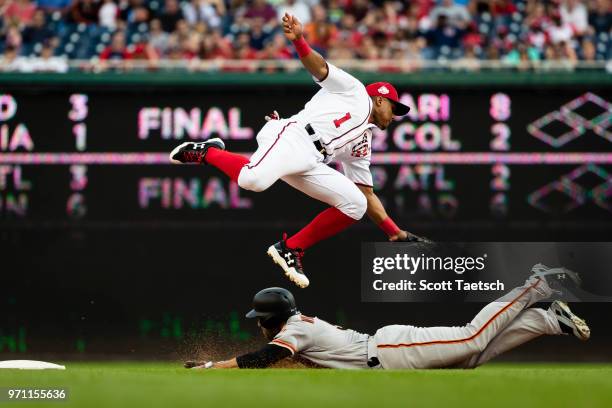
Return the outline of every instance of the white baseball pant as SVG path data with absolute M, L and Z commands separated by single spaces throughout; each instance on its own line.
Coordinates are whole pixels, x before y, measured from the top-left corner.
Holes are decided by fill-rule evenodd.
M 297 189 L 312 197 L 335 207 L 346 215 L 357 220 L 361 219 L 365 213 L 367 208 L 366 198 L 356 185 L 341 173 L 323 163 L 323 155 L 317 151 L 303 125 L 289 119 L 268 121 L 257 135 L 258 148 L 250 159 L 250 163 L 241 169 L 238 179 L 239 186 L 245 189 L 256 192 L 264 191 L 280 179 Z
M 550 296 L 553 292 L 543 278 L 531 278 L 522 286 L 514 289 L 499 299 L 485 306 L 469 324 L 459 327 L 432 327 L 426 328 L 400 325 L 386 326 L 377 331 L 374 338 L 377 348 L 377 356 L 383 368 L 387 369 L 420 368 L 441 368 L 465 365 L 476 356 L 472 364 L 480 364 L 496 355 L 507 346 L 514 344 L 504 336 L 500 337 L 496 346 L 494 339 L 510 326 L 529 306 Z M 529 312 L 519 324 L 529 319 L 542 317 L 541 312 Z M 514 327 L 514 334 L 519 330 Z M 494 347 L 486 351 L 489 346 Z

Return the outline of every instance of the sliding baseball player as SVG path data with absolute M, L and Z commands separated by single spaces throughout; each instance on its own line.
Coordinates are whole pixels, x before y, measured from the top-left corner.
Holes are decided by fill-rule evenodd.
M 367 214 L 387 235 L 391 241 L 415 241 L 419 238 L 400 229 L 388 215 L 379 199 L 373 191 L 373 182 L 370 168 L 372 128 L 387 129 L 394 116 L 404 116 L 410 108 L 400 102 L 396 89 L 390 83 L 378 82 L 366 86 L 346 72 L 325 61 L 319 53 L 311 49 L 302 35 L 303 27 L 296 17 L 285 14 L 282 20 L 285 35 L 294 45 L 303 65 L 321 88 L 300 112 L 288 118 L 268 121 L 256 136 L 258 148 L 250 158 L 226 151 L 223 140 L 215 138 L 202 142 L 186 142 L 176 147 L 170 154 L 171 161 L 178 163 L 194 163 L 211 165 L 219 169 L 244 189 L 256 192 L 264 191 L 280 179 L 311 197 L 331 205 L 290 238 L 285 235 L 281 241 L 269 247 L 267 253 L 291 281 L 303 288 L 309 285 L 309 280 L 304 273 L 302 263 L 303 252 L 320 241 L 340 233 Z M 342 165 L 343 174 L 328 165 L 333 159 Z
M 258 319 L 258 324 L 269 343 L 260 350 L 238 356 L 227 361 L 211 362 L 187 361 L 184 367 L 198 369 L 221 368 L 263 368 L 290 356 L 300 358 L 318 366 L 333 368 L 360 369 L 374 368 L 395 369 L 448 368 L 472 368 L 482 365 L 495 357 L 542 335 L 573 334 L 581 340 L 587 340 L 590 336 L 590 330 L 585 321 L 573 314 L 567 304 L 556 300 L 548 309 L 530 307 L 535 303 L 546 299 L 554 292 L 546 280 L 568 278 L 579 284 L 577 274 L 563 268 L 546 268 L 539 264 L 533 269 L 534 273 L 524 284 L 484 307 L 468 325 L 460 327 L 419 327 L 404 325 L 394 325 L 382 327 L 372 336 L 336 326 L 315 317 L 307 317 L 298 311 L 293 295 L 287 290 L 280 288 L 267 288 L 256 294 L 253 301 L 253 308 L 245 317 Z

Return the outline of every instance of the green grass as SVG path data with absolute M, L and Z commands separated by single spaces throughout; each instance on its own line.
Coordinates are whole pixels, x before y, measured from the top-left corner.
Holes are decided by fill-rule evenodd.
M 161 363 L 67 363 L 67 371 L 34 371 L 0 370 L 0 387 L 12 386 L 31 387 L 67 387 L 70 393 L 68 402 L 16 403 L 0 402 L 0 407 L 23 407 L 43 405 L 57 407 L 108 407 L 127 406 L 135 408 L 174 407 L 250 407 L 319 408 L 323 406 L 346 407 L 482 407 L 609 407 L 612 403 L 612 365 L 562 364 L 493 364 L 473 370 L 353 371 L 302 369 L 236 370 L 209 370 L 195 371 L 185 370 L 177 364 Z

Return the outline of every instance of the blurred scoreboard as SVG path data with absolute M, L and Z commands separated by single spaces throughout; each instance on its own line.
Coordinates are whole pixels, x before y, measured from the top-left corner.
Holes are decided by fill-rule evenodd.
M 68 89 L 0 89 L 0 226 L 102 222 L 112 223 L 192 221 L 205 222 L 240 221 L 303 220 L 315 212 L 302 209 L 310 199 L 279 185 L 260 195 L 241 190 L 214 169 L 203 166 L 178 166 L 168 163 L 168 151 L 183 141 L 222 137 L 231 151 L 249 154 L 256 149 L 255 137 L 267 113 L 277 109 L 284 118 L 298 111 L 318 88 L 314 87 L 239 87 L 230 85 L 189 88 L 150 87 L 136 88 L 72 87 Z M 372 167 L 376 188 L 391 213 L 405 221 L 415 220 L 432 221 L 536 222 L 543 219 L 563 222 L 609 222 L 612 217 L 612 106 L 609 93 L 599 90 L 516 88 L 501 89 L 479 88 L 472 90 L 451 87 L 447 89 L 400 89 L 402 101 L 412 107 L 409 115 L 394 122 L 388 130 L 374 132 Z

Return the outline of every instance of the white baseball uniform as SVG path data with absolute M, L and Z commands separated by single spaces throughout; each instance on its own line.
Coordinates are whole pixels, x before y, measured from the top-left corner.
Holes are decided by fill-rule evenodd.
M 321 366 L 332 368 L 351 368 L 355 369 L 371 367 L 389 369 L 424 368 L 473 368 L 486 362 L 498 355 L 543 334 L 553 335 L 562 333 L 554 313 L 538 308 L 526 309 L 531 305 L 550 296 L 552 291 L 542 278 L 531 278 L 523 286 L 516 288 L 501 298 L 483 308 L 470 323 L 461 327 L 433 327 L 425 328 L 402 325 L 384 326 L 372 336 L 337 327 L 317 318 L 311 318 L 299 314 L 291 317 L 283 329 L 270 343 L 286 348 L 292 353 Z
M 323 81 L 316 81 L 322 87 L 305 106 L 303 110 L 289 118 L 267 122 L 257 135 L 258 148 L 250 159 L 250 163 L 243 167 L 238 178 L 238 184 L 243 188 L 253 191 L 263 191 L 280 179 L 308 195 L 337 208 L 348 216 L 358 220 L 363 216 L 367 208 L 366 198 L 354 183 L 372 187 L 372 177 L 370 171 L 372 124 L 368 123 L 372 108 L 372 102 L 363 84 L 351 75 L 328 63 L 328 75 Z M 341 163 L 344 175 L 327 165 L 332 159 Z M 326 152 L 326 157 L 315 148 L 314 140 L 319 141 Z M 310 135 L 306 129 L 309 124 L 315 135 Z

